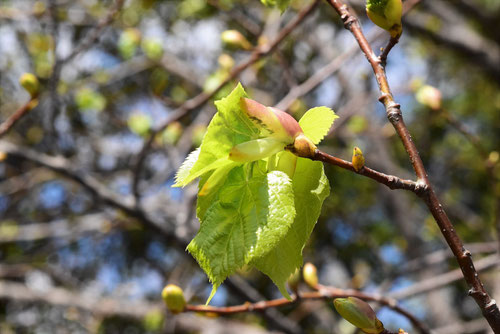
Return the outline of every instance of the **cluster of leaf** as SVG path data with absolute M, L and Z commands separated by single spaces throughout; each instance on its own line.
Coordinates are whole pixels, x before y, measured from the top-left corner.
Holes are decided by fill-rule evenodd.
M 284 284 L 294 271 L 302 265 L 302 251 L 319 216 L 322 204 L 330 192 L 328 180 L 324 172 L 322 163 L 298 157 L 285 150 L 285 144 L 278 150 L 268 150 L 268 143 L 276 143 L 276 132 L 272 132 L 258 119 L 249 117 L 240 103 L 247 94 L 239 84 L 227 97 L 215 102 L 218 111 L 210 123 L 200 148 L 190 154 L 176 175 L 176 186 L 184 186 L 196 178 L 200 177 L 197 207 L 197 216 L 201 223 L 199 232 L 188 246 L 189 252 L 194 256 L 213 284 L 213 289 L 208 301 L 212 298 L 220 284 L 231 274 L 246 265 L 253 266 L 271 278 L 284 296 L 289 297 Z M 298 123 L 304 135 L 316 144 L 323 139 L 337 116 L 327 107 L 318 107 L 308 111 Z M 235 152 L 235 148 L 260 151 L 251 161 L 230 158 L 230 154 Z

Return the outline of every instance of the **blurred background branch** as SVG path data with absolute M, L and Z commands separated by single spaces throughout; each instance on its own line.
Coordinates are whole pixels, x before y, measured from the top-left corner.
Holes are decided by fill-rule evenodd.
M 408 180 L 412 178 L 407 157 L 376 98 L 376 84 L 366 61 L 334 12 L 323 3 L 296 1 L 282 14 L 257 2 L 219 0 L 206 2 L 193 0 L 171 1 L 139 0 L 113 1 L 7 1 L 0 2 L 0 122 L 4 122 L 31 98 L 17 82 L 24 72 L 34 73 L 40 81 L 39 106 L 26 113 L 4 134 L 0 143 L 0 332 L 142 333 L 327 332 L 349 333 L 352 329 L 333 310 L 331 301 L 311 300 L 258 312 L 216 318 L 167 314 L 159 299 L 162 288 L 168 281 L 182 286 L 190 304 L 203 304 L 210 291 L 209 282 L 184 248 L 199 227 L 194 209 L 196 186 L 170 189 L 175 171 L 188 152 L 197 147 L 215 110 L 212 104 L 241 81 L 251 98 L 283 109 L 298 118 L 309 108 L 322 105 L 333 107 L 340 117 L 319 149 L 348 160 L 355 145 L 363 149 L 367 166 Z M 404 1 L 413 7 L 403 20 L 404 34 L 388 56 L 387 73 L 395 99 L 399 103 L 431 180 L 464 241 L 474 254 L 475 266 L 492 297 L 500 300 L 498 246 L 500 119 L 499 58 L 500 40 L 495 24 L 500 21 L 500 4 L 485 0 Z M 392 190 L 344 169 L 325 166 L 333 190 L 303 255 L 316 264 L 322 284 L 400 300 L 400 306 L 437 333 L 486 333 L 488 325 L 466 295 L 460 273 L 425 207 L 411 194 Z M 241 271 L 222 285 L 213 301 L 215 307 L 278 299 L 279 293 L 268 279 L 255 271 Z M 366 19 L 363 0 L 350 0 L 377 55 L 390 37 Z M 418 329 L 406 318 L 386 307 L 376 313 L 388 328 L 403 328 L 410 333 Z M 237 30 L 253 48 L 249 50 L 223 42 L 220 35 L 227 30 Z M 425 97 L 425 86 L 434 86 L 440 93 L 438 110 Z

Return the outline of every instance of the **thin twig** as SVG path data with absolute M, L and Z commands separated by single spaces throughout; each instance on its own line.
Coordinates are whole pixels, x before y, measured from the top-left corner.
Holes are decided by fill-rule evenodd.
M 140 199 L 139 188 L 139 183 L 146 158 L 157 134 L 164 130 L 171 123 L 180 119 L 193 110 L 199 108 L 207 102 L 222 88 L 236 78 L 246 69 L 265 56 L 269 54 L 316 8 L 320 0 L 315 0 L 312 4 L 301 10 L 294 19 L 289 22 L 279 33 L 273 41 L 267 44 L 257 47 L 246 60 L 234 68 L 231 72 L 215 89 L 208 93 L 203 92 L 193 98 L 186 101 L 169 115 L 168 119 L 155 129 L 151 133 L 137 157 L 134 169 L 134 177 L 132 187 L 132 191 L 136 199 Z
M 365 293 L 356 290 L 348 289 L 341 289 L 319 285 L 317 291 L 299 293 L 298 299 L 296 295 L 290 300 L 283 298 L 253 303 L 246 303 L 234 306 L 220 307 L 201 305 L 186 305 L 185 312 L 208 312 L 220 314 L 230 314 L 246 312 L 260 311 L 271 308 L 294 304 L 301 301 L 306 300 L 326 299 L 341 298 L 353 296 L 368 301 L 373 301 L 385 306 L 406 317 L 421 333 L 425 334 L 430 333 L 428 327 L 419 320 L 413 315 L 398 305 L 397 299 L 383 297 L 383 296 Z
M 379 57 L 380 61 L 383 66 L 385 66 L 387 58 L 387 57 L 389 53 L 395 45 L 399 42 L 399 36 L 396 37 L 391 37 L 388 43 L 384 49 Z
M 407 152 L 418 180 L 426 186 L 426 190 L 420 194 L 437 223 L 445 239 L 456 258 L 462 271 L 464 277 L 470 289 L 469 294 L 476 302 L 495 333 L 500 333 L 500 312 L 495 301 L 489 295 L 485 289 L 474 267 L 470 252 L 465 249 L 462 242 L 443 208 L 433 189 L 418 151 L 403 120 L 400 105 L 394 101 L 386 75 L 385 69 L 382 65 L 379 58 L 375 56 L 373 50 L 363 34 L 361 27 L 357 18 L 351 14 L 347 6 L 341 0 L 327 0 L 343 20 L 345 28 L 352 33 L 373 69 L 381 94 L 379 100 L 384 104 L 388 118 L 398 134 Z
M 380 183 L 385 185 L 391 189 L 402 189 L 411 191 L 418 194 L 425 191 L 426 187 L 425 184 L 399 178 L 395 176 L 382 173 L 365 166 L 361 170 L 357 171 L 354 168 L 351 162 L 335 157 L 316 149 L 315 155 L 312 160 L 320 161 L 343 168 L 347 170 L 352 171 L 372 179 Z
M 35 98 L 31 98 L 27 103 L 22 106 L 7 118 L 4 122 L 0 124 L 0 137 L 1 137 L 7 133 L 15 124 L 17 122 L 38 104 L 38 100 Z

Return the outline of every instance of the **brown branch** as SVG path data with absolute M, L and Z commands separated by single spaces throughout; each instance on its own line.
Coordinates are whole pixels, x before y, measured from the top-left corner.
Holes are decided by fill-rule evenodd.
M 165 313 L 165 308 L 161 302 L 143 301 L 134 301 L 129 299 L 113 297 L 103 297 L 71 291 L 67 289 L 56 287 L 51 287 L 44 291 L 33 290 L 24 284 L 15 282 L 4 281 L 0 281 L 0 299 L 8 299 L 14 302 L 31 304 L 36 303 L 44 303 L 61 307 L 73 307 L 90 313 L 96 317 L 120 316 L 134 319 L 143 320 L 145 316 L 154 312 Z M 216 319 L 205 317 L 200 317 L 190 314 L 180 314 L 173 318 L 169 317 L 168 321 L 174 323 L 176 331 L 187 332 L 192 332 L 204 334 L 228 332 L 228 333 L 251 334 L 264 334 L 269 332 L 258 326 L 243 324 L 239 321 L 224 319 Z
M 383 50 L 379 58 L 382 65 L 385 66 L 388 55 L 394 46 L 399 42 L 399 36 L 395 37 L 391 37 L 388 43 L 384 49 L 383 47 Z
M 31 98 L 27 103 L 22 106 L 7 118 L 4 122 L 0 124 L 0 137 L 1 137 L 7 133 L 15 124 L 17 122 L 31 110 L 37 106 L 38 102 L 38 101 L 35 96 L 35 98 Z
M 257 47 L 246 60 L 234 68 L 231 72 L 215 89 L 210 92 L 203 92 L 193 98 L 189 99 L 171 113 L 166 121 L 152 131 L 137 158 L 134 169 L 134 177 L 132 187 L 133 193 L 136 199 L 140 198 L 138 187 L 144 164 L 146 158 L 157 134 L 165 129 L 169 124 L 182 118 L 192 111 L 200 107 L 206 103 L 221 89 L 227 84 L 239 76 L 242 72 L 262 58 L 272 52 L 308 15 L 312 13 L 319 3 L 319 0 L 315 0 L 312 4 L 301 10 L 294 19 L 289 22 L 278 34 L 274 40 L 268 44 Z
M 327 0 L 343 20 L 345 28 L 352 33 L 373 69 L 381 94 L 379 100 L 384 104 L 388 118 L 398 134 L 407 152 L 418 180 L 426 186 L 426 190 L 418 195 L 423 199 L 438 225 L 445 239 L 456 258 L 462 271 L 464 277 L 470 289 L 469 293 L 475 300 L 494 332 L 500 334 L 500 312 L 495 301 L 487 293 L 474 267 L 470 252 L 465 249 L 451 222 L 445 212 L 433 189 L 418 151 L 403 120 L 400 105 L 395 102 L 390 89 L 384 68 L 379 60 L 375 55 L 370 45 L 366 39 L 357 18 L 350 13 L 346 5 L 341 0 Z
M 460 269 L 455 269 L 450 271 L 424 280 L 397 291 L 388 293 L 389 297 L 397 299 L 403 299 L 435 290 L 448 285 L 461 279 L 463 275 Z M 476 261 L 476 267 L 479 272 L 496 266 L 500 263 L 500 259 L 497 254 L 493 254 Z
M 423 193 L 426 189 L 426 184 L 403 179 L 395 176 L 382 173 L 365 166 L 361 170 L 357 171 L 354 168 L 351 162 L 335 157 L 316 149 L 315 155 L 312 160 L 320 161 L 343 168 L 344 169 L 355 172 L 361 175 L 365 176 L 385 185 L 391 189 L 402 189 L 411 191 L 417 194 Z
M 341 298 L 352 296 L 368 301 L 373 301 L 387 307 L 404 316 L 423 334 L 430 333 L 429 329 L 419 320 L 413 315 L 398 305 L 397 299 L 383 297 L 383 296 L 365 293 L 356 290 L 348 289 L 341 289 L 319 285 L 317 291 L 300 293 L 298 297 L 296 296 L 291 300 L 283 298 L 253 303 L 245 303 L 241 305 L 222 307 L 218 307 L 202 305 L 186 305 L 185 312 L 208 312 L 220 314 L 232 314 L 236 313 L 260 311 L 281 306 L 295 304 L 303 300 L 309 300 Z

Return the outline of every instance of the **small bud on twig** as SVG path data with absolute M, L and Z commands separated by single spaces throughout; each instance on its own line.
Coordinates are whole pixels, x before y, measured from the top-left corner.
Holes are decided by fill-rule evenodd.
M 37 97 L 39 90 L 40 86 L 39 82 L 37 78 L 34 74 L 30 73 L 25 73 L 20 77 L 19 81 L 20 85 L 30 94 L 32 99 Z
M 226 44 L 233 47 L 240 48 L 245 49 L 243 50 L 248 50 L 252 49 L 252 45 L 239 31 L 235 30 L 227 30 L 223 32 L 222 31 L 221 37 L 222 41 Z
M 416 100 L 420 103 L 433 110 L 437 110 L 441 109 L 442 101 L 442 95 L 439 89 L 429 85 L 423 85 L 417 90 L 416 95 Z
M 364 166 L 365 160 L 362 151 L 358 147 L 354 147 L 353 151 L 352 160 L 352 165 L 356 172 L 359 172 Z
M 162 297 L 167 307 L 171 312 L 175 313 L 179 313 L 183 311 L 185 307 L 186 303 L 183 293 L 183 290 L 179 287 L 173 284 L 169 284 L 162 290 Z
M 310 264 L 309 262 L 304 265 L 303 270 L 303 278 L 306 283 L 307 284 L 312 288 L 316 288 L 318 284 L 317 268 L 311 263 Z
M 402 33 L 402 25 L 401 21 L 402 15 L 402 0 L 367 0 L 366 9 L 367 14 L 371 21 L 380 27 L 390 32 L 392 38 L 398 38 Z
M 364 332 L 370 334 L 378 334 L 384 331 L 384 327 L 381 321 L 377 318 L 375 313 L 369 304 L 358 298 L 354 297 L 349 297 L 347 298 L 338 298 L 334 300 L 334 306 L 338 313 L 346 320 Z

